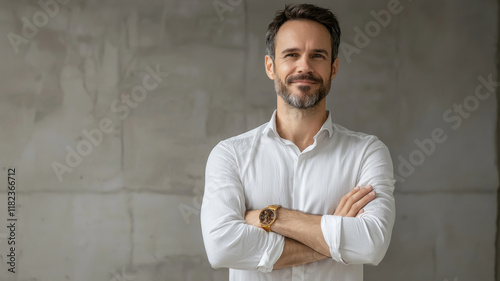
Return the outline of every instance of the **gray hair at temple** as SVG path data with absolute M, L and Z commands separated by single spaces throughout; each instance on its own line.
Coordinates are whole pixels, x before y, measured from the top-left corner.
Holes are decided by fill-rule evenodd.
M 339 49 L 341 32 L 337 18 L 330 10 L 310 4 L 299 4 L 295 5 L 286 5 L 284 10 L 280 11 L 277 11 L 273 20 L 268 26 L 266 34 L 266 51 L 273 61 L 275 60 L 275 41 L 276 35 L 279 29 L 286 21 L 303 19 L 315 21 L 326 27 L 329 32 L 331 37 L 332 55 L 332 62 L 337 58 Z

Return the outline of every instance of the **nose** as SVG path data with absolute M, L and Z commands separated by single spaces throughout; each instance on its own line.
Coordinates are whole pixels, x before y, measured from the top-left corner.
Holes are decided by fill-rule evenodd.
M 306 56 L 302 56 L 297 62 L 297 71 L 300 73 L 311 73 L 313 72 L 313 68 L 310 59 Z

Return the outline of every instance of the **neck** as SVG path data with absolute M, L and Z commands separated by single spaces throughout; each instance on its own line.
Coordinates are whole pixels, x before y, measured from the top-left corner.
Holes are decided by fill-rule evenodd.
M 299 109 L 289 105 L 279 97 L 278 102 L 276 118 L 276 125 L 278 134 L 283 138 L 291 141 L 302 151 L 310 145 L 314 143 L 314 137 L 321 128 L 327 117 L 325 99 L 321 100 L 320 103 L 313 108 L 305 109 Z

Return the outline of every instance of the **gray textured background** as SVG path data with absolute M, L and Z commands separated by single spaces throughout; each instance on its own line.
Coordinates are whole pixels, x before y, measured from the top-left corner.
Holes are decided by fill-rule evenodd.
M 247 131 L 269 120 L 276 101 L 273 84 L 264 73 L 264 36 L 266 27 L 276 11 L 284 6 L 284 1 L 200 0 L 80 0 L 58 5 L 60 9 L 43 24 L 43 9 L 33 0 L 1 0 L 0 8 L 0 166 L 0 280 L 45 281 L 80 280 L 84 281 L 227 280 L 227 270 L 212 270 L 207 261 L 200 232 L 199 211 L 203 189 L 205 161 L 212 147 L 220 140 Z M 475 104 L 473 96 L 480 76 L 497 81 L 496 59 L 498 3 L 492 0 L 456 1 L 407 0 L 400 2 L 401 13 L 392 15 L 388 25 L 371 31 L 373 36 L 352 55 L 340 50 L 340 71 L 333 84 L 328 103 L 334 121 L 350 129 L 377 135 L 390 149 L 399 181 L 396 186 L 397 219 L 390 248 L 383 262 L 377 267 L 365 266 L 365 280 L 494 280 L 497 192 L 498 183 L 495 140 L 497 107 L 496 88 L 490 97 Z M 362 1 L 325 1 L 311 1 L 332 9 L 339 17 L 343 33 L 342 42 L 356 47 L 356 27 L 362 30 L 374 20 L 372 13 L 385 9 L 392 0 Z M 7 272 L 7 167 L 17 167 L 17 274 Z M 110 120 L 113 133 L 103 133 L 103 140 L 58 180 L 52 165 L 66 165 L 67 147 L 74 150 L 85 141 L 84 131 L 98 130 L 101 120 Z M 133 88 L 140 85 L 148 67 L 154 67 L 169 74 L 134 107 L 124 105 Z M 420 151 L 416 142 L 431 138 L 434 129 L 442 129 L 447 139 L 427 155 Z M 41 25 L 17 46 L 12 45 L 7 34 L 23 35 L 23 16 L 32 23 L 34 19 Z M 462 121 L 447 121 L 442 114 L 465 101 L 469 102 L 467 114 L 449 113 Z M 128 107 L 128 114 L 112 112 L 113 103 Z M 401 167 L 408 160 L 412 167 Z

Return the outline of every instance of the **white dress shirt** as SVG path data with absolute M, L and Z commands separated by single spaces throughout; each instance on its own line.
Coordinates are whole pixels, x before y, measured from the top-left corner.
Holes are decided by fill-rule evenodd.
M 276 110 L 270 121 L 253 130 L 220 142 L 212 151 L 207 161 L 205 189 L 201 212 L 202 233 L 209 261 L 214 268 L 230 268 L 230 280 L 239 281 L 280 280 L 319 280 L 358 281 L 363 280 L 363 264 L 378 265 L 388 249 L 395 217 L 393 166 L 388 149 L 377 137 L 349 130 L 332 122 L 330 114 L 320 130 L 314 137 L 314 143 L 301 152 L 291 141 L 281 138 L 276 131 Z M 332 258 L 299 266 L 273 270 L 273 266 L 280 257 L 284 246 L 284 236 L 246 224 L 244 217 L 247 210 L 261 209 L 272 204 L 278 204 L 286 208 L 312 214 L 322 214 L 321 227 L 324 238 L 329 247 Z M 376 192 L 376 198 L 364 207 L 364 213 L 357 217 L 343 217 L 332 215 L 342 197 L 355 187 L 371 184 Z

